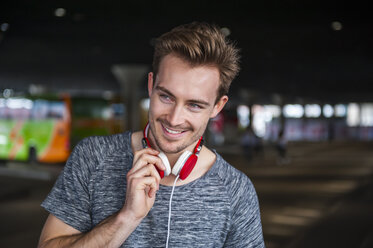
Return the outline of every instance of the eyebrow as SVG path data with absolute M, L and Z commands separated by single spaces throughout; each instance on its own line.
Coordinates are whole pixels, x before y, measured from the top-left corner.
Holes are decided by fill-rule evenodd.
M 187 101 L 190 103 L 191 103 L 203 105 L 206 107 L 210 106 L 211 105 L 207 102 L 203 100 L 197 99 L 192 99 Z M 174 98 L 176 98 L 174 94 L 173 94 L 168 90 L 165 88 L 161 86 L 157 85 L 155 88 L 155 89 L 163 92 Z

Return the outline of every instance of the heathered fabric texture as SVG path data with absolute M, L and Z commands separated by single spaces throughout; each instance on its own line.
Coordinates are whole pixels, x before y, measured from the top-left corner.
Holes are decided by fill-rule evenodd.
M 264 247 L 258 200 L 254 187 L 248 177 L 228 164 L 220 155 L 216 154 L 217 158 L 212 168 L 202 177 L 188 184 L 175 187 L 172 203 L 171 234 L 170 234 L 169 247 L 209 247 L 213 248 L 222 247 Z M 131 145 L 131 132 L 109 136 L 97 136 L 84 139 L 76 146 L 54 186 L 50 193 L 42 204 L 45 209 L 69 225 L 82 232 L 88 232 L 104 219 L 120 210 L 124 204 L 126 191 L 126 174 L 132 168 L 133 156 Z M 165 247 L 167 232 L 169 201 L 172 187 L 160 185 L 154 206 L 136 229 L 128 238 L 121 247 Z

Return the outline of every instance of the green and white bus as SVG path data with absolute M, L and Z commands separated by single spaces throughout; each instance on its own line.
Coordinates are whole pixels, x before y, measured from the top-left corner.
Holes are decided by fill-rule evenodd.
M 58 163 L 66 161 L 70 153 L 72 147 L 80 140 L 85 137 L 93 135 L 104 135 L 122 132 L 124 129 L 122 118 L 123 118 L 123 105 L 117 100 L 112 99 L 108 100 L 100 97 L 72 97 L 66 94 L 58 96 L 26 96 L 18 97 L 0 98 L 0 160 L 13 160 L 38 162 L 47 163 Z

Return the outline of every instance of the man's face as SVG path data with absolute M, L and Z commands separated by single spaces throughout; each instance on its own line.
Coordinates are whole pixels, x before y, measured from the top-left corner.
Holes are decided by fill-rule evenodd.
M 206 128 L 209 119 L 215 117 L 221 110 L 229 98 L 225 95 L 215 104 L 219 82 L 219 72 L 216 67 L 208 66 L 203 66 L 191 67 L 190 65 L 174 55 L 167 55 L 162 60 L 160 64 L 158 73 L 154 82 L 153 74 L 149 72 L 148 84 L 148 88 L 150 100 L 149 119 L 150 127 L 149 137 L 155 146 L 155 148 L 167 153 L 180 153 L 187 149 L 191 151 L 194 147 L 197 141 L 203 134 Z

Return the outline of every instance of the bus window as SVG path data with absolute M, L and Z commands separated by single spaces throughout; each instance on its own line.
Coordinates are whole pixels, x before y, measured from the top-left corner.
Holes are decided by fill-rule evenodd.
M 66 119 L 66 104 L 63 102 L 49 102 L 47 117 L 47 118 L 58 119 Z

